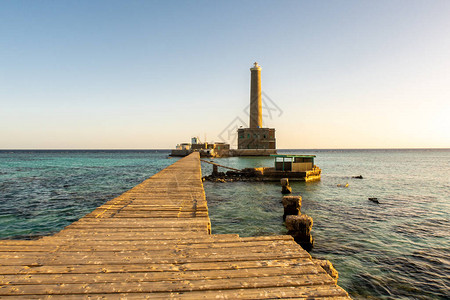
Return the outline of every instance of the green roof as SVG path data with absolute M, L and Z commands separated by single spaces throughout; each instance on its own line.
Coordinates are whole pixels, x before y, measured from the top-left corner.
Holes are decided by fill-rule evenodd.
M 317 156 L 313 155 L 297 155 L 285 154 L 287 155 L 281 154 L 273 154 L 269 156 L 273 157 L 277 157 L 292 158 L 313 158 Z

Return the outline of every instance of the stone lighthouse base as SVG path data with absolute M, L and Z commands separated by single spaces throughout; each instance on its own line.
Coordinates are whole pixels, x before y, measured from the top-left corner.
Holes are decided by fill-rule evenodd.
M 277 150 L 275 149 L 229 149 L 230 156 L 269 156 L 275 154 L 277 154 Z

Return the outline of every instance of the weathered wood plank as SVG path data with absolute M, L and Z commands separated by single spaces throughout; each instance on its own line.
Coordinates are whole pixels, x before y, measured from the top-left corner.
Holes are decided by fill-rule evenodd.
M 131 250 L 125 250 L 119 251 L 111 250 L 101 251 L 97 249 L 95 251 L 91 250 L 85 251 L 64 251 L 64 249 L 57 248 L 51 253 L 52 261 L 58 261 L 64 258 L 68 260 L 74 260 L 78 259 L 80 262 L 86 259 L 93 260 L 113 260 L 128 259 L 126 260 L 141 258 L 147 260 L 154 259 L 150 257 L 156 257 L 159 259 L 173 259 L 186 257 L 205 256 L 212 256 L 215 258 L 238 257 L 247 255 L 251 257 L 255 255 L 266 255 L 268 252 L 271 255 L 288 255 L 286 254 L 298 255 L 298 257 L 310 257 L 307 253 L 292 249 L 290 245 L 282 244 L 276 245 L 267 245 L 264 247 L 246 247 L 244 244 L 239 247 L 233 247 L 225 248 L 221 247 L 213 248 L 194 248 L 176 247 L 169 249 Z M 35 251 L 26 251 L 18 252 L 2 251 L 0 254 L 0 262 L 5 265 L 17 260 L 24 259 L 24 260 L 41 256 L 47 253 L 47 251 L 43 252 Z
M 305 265 L 301 268 L 292 268 L 284 269 L 277 267 L 270 267 L 255 269 L 214 270 L 196 271 L 181 271 L 176 272 L 172 271 L 160 272 L 161 271 L 148 272 L 150 271 L 129 273 L 125 274 L 121 273 L 116 273 L 80 274 L 67 273 L 63 274 L 42 274 L 12 275 L 0 275 L 0 282 L 10 285 L 37 284 L 56 284 L 63 283 L 67 284 L 74 283 L 104 283 L 121 282 L 126 278 L 127 282 L 135 281 L 140 282 L 170 281 L 193 280 L 211 280 L 227 278 L 229 279 L 236 278 L 259 277 L 294 275 L 308 275 L 321 273 L 325 275 L 325 271 L 317 269 L 314 264 Z
M 228 234 L 226 235 L 209 235 L 193 236 L 189 239 L 184 239 L 186 238 L 178 236 L 170 239 L 163 238 L 157 243 L 179 243 L 183 244 L 210 243 L 218 243 L 234 241 L 239 241 L 240 239 L 238 235 L 234 234 Z M 55 236 L 48 236 L 37 240 L 8 240 L 0 241 L 0 245 L 30 245 L 34 244 L 38 245 L 62 245 L 60 244 L 68 245 L 79 244 L 79 240 L 75 239 L 62 239 Z M 136 239 L 114 240 L 108 239 L 110 240 L 100 240 L 84 241 L 84 245 L 92 243 L 97 245 L 106 244 L 114 245 L 131 244 L 138 244 L 142 245 L 155 243 L 156 239 Z M 286 236 L 278 236 L 283 238 Z M 275 239 L 277 236 L 274 236 Z
M 25 247 L 16 245 L 12 246 L 0 246 L 0 250 L 2 254 L 6 253 L 29 252 L 47 252 L 51 251 L 66 252 L 103 252 L 108 251 L 117 252 L 132 251 L 136 252 L 151 251 L 160 251 L 170 249 L 188 250 L 201 249 L 216 249 L 243 248 L 247 249 L 252 248 L 263 248 L 269 246 L 280 246 L 291 247 L 291 242 L 285 241 L 273 241 L 275 242 L 261 241 L 247 242 L 244 244 L 241 242 L 215 243 L 197 243 L 193 244 L 189 243 L 176 243 L 171 240 L 167 242 L 161 243 L 150 243 L 142 244 L 130 242 L 130 243 L 111 245 L 107 243 L 101 244 L 87 244 L 79 245 L 75 248 L 72 246 L 75 244 L 70 244 L 57 246 L 37 245 L 33 245 Z M 303 251 L 301 248 L 297 251 Z
M 72 274 L 118 273 L 151 272 L 178 271 L 193 271 L 216 270 L 232 270 L 241 269 L 264 268 L 276 267 L 281 269 L 307 266 L 313 264 L 309 258 L 295 258 L 297 259 L 273 260 L 264 259 L 258 260 L 249 260 L 225 262 L 195 262 L 185 263 L 163 264 L 153 264 L 148 262 L 140 264 L 119 264 L 77 265 L 70 265 L 68 264 L 61 266 L 36 265 L 32 266 L 0 266 L 0 274 L 10 275 L 19 274 L 63 274 L 67 273 Z
M 99 251 L 154 251 L 168 249 L 203 249 L 226 248 L 253 248 L 251 247 L 263 248 L 271 245 L 276 246 L 280 245 L 292 247 L 291 241 L 278 240 L 272 241 L 251 241 L 243 243 L 241 241 L 217 243 L 213 243 L 209 242 L 205 243 L 178 243 L 172 240 L 168 240 L 167 242 L 155 243 L 136 243 L 132 241 L 129 243 L 116 244 L 104 243 L 100 244 L 95 242 L 91 244 L 84 244 L 80 245 L 77 243 L 75 249 L 72 244 L 60 245 L 54 246 L 42 244 L 35 244 L 24 247 L 20 245 L 0 245 L 0 252 L 46 252 L 51 251 L 68 252 Z M 303 251 L 298 245 L 299 251 Z
M 239 252 L 231 254 L 216 254 L 206 253 L 211 256 L 198 256 L 206 254 L 198 253 L 187 253 L 184 255 L 198 255 L 196 256 L 173 256 L 167 255 L 159 257 L 155 257 L 150 254 L 139 256 L 129 256 L 117 254 L 112 257 L 108 256 L 101 257 L 94 255 L 60 255 L 56 252 L 47 254 L 42 256 L 41 255 L 35 256 L 17 255 L 17 257 L 0 258 L 0 264 L 4 266 L 25 265 L 23 266 L 44 265 L 89 264 L 107 264 L 128 263 L 132 264 L 141 263 L 156 263 L 160 264 L 165 263 L 171 264 L 178 263 L 203 262 L 222 262 L 226 261 L 230 262 L 235 261 L 269 259 L 283 259 L 304 258 L 309 257 L 296 251 L 288 251 L 290 252 L 274 253 L 261 252 L 249 253 L 243 253 Z
M 327 286 L 312 286 L 290 287 L 271 287 L 247 289 L 227 289 L 204 291 L 175 292 L 147 293 L 121 293 L 99 294 L 89 294 L 89 297 L 96 299 L 107 297 L 107 299 L 144 299 L 148 298 L 153 299 L 188 299 L 192 300 L 205 299 L 316 299 L 339 300 L 350 299 L 342 288 L 325 285 Z M 81 295 L 52 295 L 50 299 L 80 299 Z M 15 299 L 42 299 L 42 296 L 34 296 L 30 295 L 22 296 L 14 296 Z
M 74 294 L 107 293 L 124 293 L 143 292 L 147 293 L 164 292 L 178 292 L 201 291 L 227 289 L 253 288 L 280 287 L 327 285 L 335 286 L 332 278 L 326 274 L 321 273 L 312 275 L 291 275 L 277 276 L 238 278 L 224 278 L 213 280 L 199 280 L 167 281 L 163 280 L 155 282 L 148 282 L 144 281 L 134 282 L 134 281 L 103 283 L 84 283 L 50 284 L 28 285 L 30 284 L 16 285 L 9 284 L 0 288 L 0 295 L 25 295 Z

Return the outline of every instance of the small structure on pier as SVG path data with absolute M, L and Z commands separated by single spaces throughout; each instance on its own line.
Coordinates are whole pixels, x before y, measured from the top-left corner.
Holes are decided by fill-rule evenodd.
M 270 155 L 275 158 L 275 171 L 287 171 L 302 172 L 311 170 L 315 167 L 314 162 L 315 155 Z
M 287 178 L 292 181 L 309 181 L 320 180 L 321 173 L 321 169 L 314 164 L 315 155 L 280 155 L 271 155 L 271 157 L 274 157 L 274 167 L 256 169 L 262 173 L 263 180 L 270 181 L 275 181 L 279 180 L 283 178 Z

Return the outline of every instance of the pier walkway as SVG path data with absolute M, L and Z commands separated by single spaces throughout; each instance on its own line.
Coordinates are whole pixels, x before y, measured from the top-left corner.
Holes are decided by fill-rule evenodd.
M 34 299 L 39 298 L 123 298 L 180 299 L 293 298 L 319 298 L 348 299 L 347 293 L 335 284 L 334 280 L 311 261 L 309 254 L 294 242 L 290 236 L 275 236 L 243 238 L 236 235 L 215 235 L 211 233 L 206 199 L 201 179 L 201 167 L 198 153 L 193 153 L 168 167 L 120 196 L 108 202 L 53 236 L 44 237 L 38 240 L 0 240 L 0 298 Z

